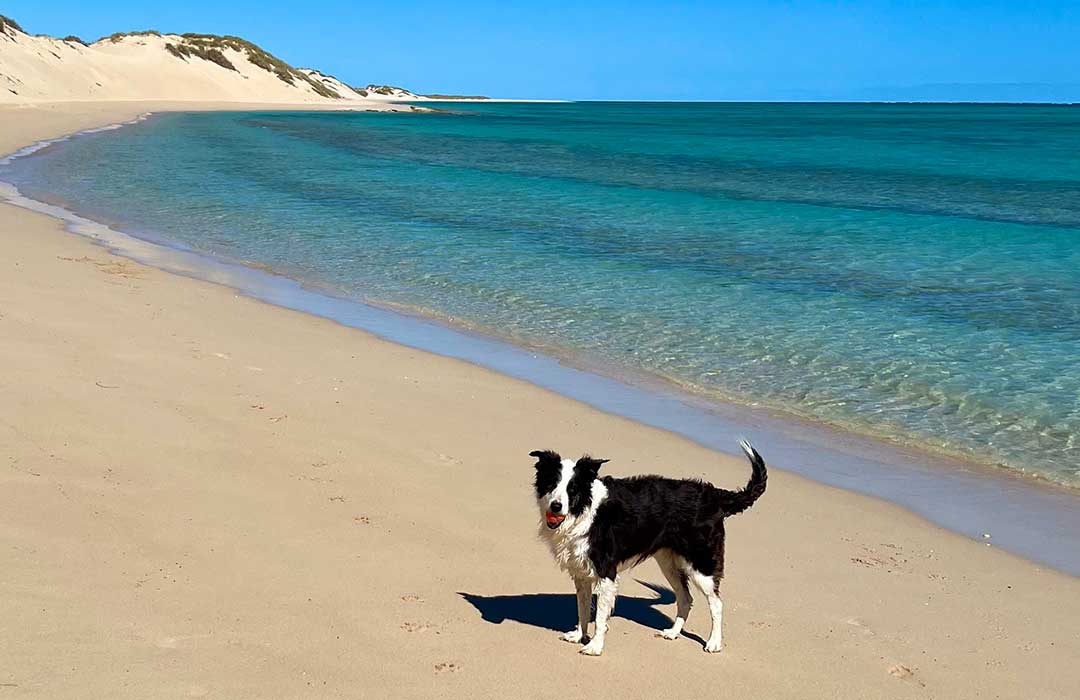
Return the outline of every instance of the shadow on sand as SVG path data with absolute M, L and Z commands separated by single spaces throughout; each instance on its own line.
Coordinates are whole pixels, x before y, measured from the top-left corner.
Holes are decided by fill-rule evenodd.
M 574 594 L 532 594 L 484 596 L 463 592 L 458 594 L 476 608 L 484 621 L 497 625 L 507 620 L 536 627 L 562 632 L 572 629 L 576 626 L 576 603 Z M 675 604 L 674 593 L 667 588 L 638 580 L 641 585 L 656 593 L 657 597 L 633 597 L 619 594 L 612 616 L 626 619 L 657 631 L 671 626 L 672 620 L 655 606 Z M 703 640 L 698 636 L 684 631 L 684 636 L 704 644 Z

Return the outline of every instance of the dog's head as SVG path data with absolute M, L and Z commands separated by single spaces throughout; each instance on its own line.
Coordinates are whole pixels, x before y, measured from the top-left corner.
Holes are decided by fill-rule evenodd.
M 557 530 L 568 520 L 572 522 L 586 513 L 592 504 L 594 483 L 597 478 L 600 466 L 609 460 L 584 456 L 575 462 L 561 457 L 558 453 L 547 451 L 532 451 L 529 455 L 536 458 L 535 490 L 539 509 L 547 527 L 552 530 Z

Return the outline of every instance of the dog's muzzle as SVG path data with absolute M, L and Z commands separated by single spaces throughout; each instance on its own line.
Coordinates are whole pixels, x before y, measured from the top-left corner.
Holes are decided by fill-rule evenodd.
M 545 520 L 548 528 L 553 530 L 558 528 L 567 517 L 563 514 L 558 514 L 547 511 L 545 514 Z

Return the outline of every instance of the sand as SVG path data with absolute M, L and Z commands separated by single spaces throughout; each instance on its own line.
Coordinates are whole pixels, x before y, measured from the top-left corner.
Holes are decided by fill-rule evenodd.
M 729 521 L 724 653 L 709 656 L 700 649 L 709 621 L 699 599 L 680 641 L 655 638 L 675 606 L 652 561 L 626 575 L 604 657 L 587 659 L 556 635 L 574 624 L 572 588 L 537 538 L 529 450 L 550 447 L 573 455 L 586 450 L 611 459 L 607 474 L 697 475 L 734 488 L 749 475 L 746 463 L 462 362 L 391 344 L 363 332 L 239 296 L 227 288 L 164 273 L 115 256 L 33 212 L 0 204 L 0 614 L 0 696 L 45 698 L 686 697 L 803 698 L 1075 698 L 1080 684 L 1080 581 L 932 526 L 896 506 L 813 483 L 773 467 L 768 491 L 753 510 Z M 114 103 L 0 109 L 0 153 L 10 152 L 33 141 L 170 106 Z
M 297 69 L 338 95 L 340 99 L 318 94 L 310 82 L 294 77 L 286 83 L 273 72 L 251 62 L 245 52 L 224 48 L 221 53 L 233 70 L 194 55 L 183 58 L 170 53 L 166 46 L 184 46 L 184 38 L 174 34 L 138 34 L 100 40 L 88 45 L 42 35 L 30 35 L 8 25 L 0 30 L 0 104 L 33 104 L 66 101 L 108 101 L 145 100 L 247 102 L 328 105 L 377 111 L 408 111 L 410 106 L 390 104 L 390 100 L 421 101 L 425 98 L 400 89 L 388 90 L 386 95 L 366 90 L 364 95 L 335 78 L 311 69 Z

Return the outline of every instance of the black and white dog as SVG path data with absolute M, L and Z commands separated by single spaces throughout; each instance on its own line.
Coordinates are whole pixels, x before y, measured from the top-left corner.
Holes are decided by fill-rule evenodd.
M 676 595 L 677 615 L 672 627 L 658 634 L 669 640 L 680 636 L 692 603 L 688 584 L 691 580 L 707 598 L 713 626 L 704 651 L 717 653 L 722 648 L 720 583 L 724 564 L 724 519 L 747 509 L 765 492 L 767 472 L 764 460 L 747 441 L 740 444 L 752 464 L 752 476 L 742 491 L 723 490 L 699 480 L 677 480 L 653 475 L 626 478 L 598 477 L 599 466 L 608 461 L 585 456 L 575 462 L 550 451 L 534 451 L 529 454 L 537 459 L 535 487 L 541 518 L 540 535 L 549 546 L 558 565 L 574 579 L 577 594 L 578 626 L 561 637 L 570 643 L 588 642 L 580 652 L 593 656 L 602 654 L 610 615 L 616 601 L 618 574 L 652 557 L 656 560 Z M 594 585 L 597 599 L 594 636 L 588 640 L 591 602 Z

